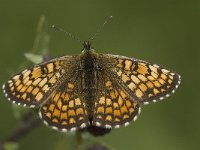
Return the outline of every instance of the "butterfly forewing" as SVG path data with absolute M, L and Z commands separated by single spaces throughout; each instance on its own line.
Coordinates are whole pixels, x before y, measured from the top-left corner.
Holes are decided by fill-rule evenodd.
M 127 90 L 132 97 L 139 102 L 144 103 L 142 104 L 147 104 L 150 102 L 155 102 L 171 95 L 176 89 L 180 83 L 180 77 L 179 75 L 164 68 L 158 65 L 152 64 L 144 61 L 126 57 L 122 56 L 112 55 L 108 55 L 115 60 L 115 66 L 112 70 L 123 82 L 122 84 L 127 87 Z
M 16 104 L 31 107 L 39 106 L 42 103 L 51 95 L 55 88 L 59 85 L 63 78 L 63 74 L 65 71 L 62 66 L 67 66 L 66 62 L 72 57 L 63 57 L 56 59 L 54 59 L 44 63 L 42 63 L 33 67 L 34 68 L 27 69 L 15 75 L 11 78 L 3 85 L 3 89 L 8 99 L 9 100 Z

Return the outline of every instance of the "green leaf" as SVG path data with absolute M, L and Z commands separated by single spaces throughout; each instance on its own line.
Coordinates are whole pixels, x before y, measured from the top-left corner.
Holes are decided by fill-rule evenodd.
M 49 46 L 50 38 L 49 34 L 47 33 L 49 28 L 49 26 L 45 16 L 43 15 L 41 15 L 40 19 L 39 19 L 36 31 L 36 34 L 34 42 L 32 47 L 25 55 L 26 58 L 30 61 L 34 63 L 40 63 L 42 59 L 42 56 L 47 55 L 49 50 Z M 19 70 L 22 70 L 20 69 L 25 67 L 23 66 L 27 66 L 29 63 L 30 62 L 26 61 L 19 66 Z M 36 55 L 36 53 L 39 54 L 41 55 Z
M 26 58 L 28 60 L 35 64 L 41 63 L 43 60 L 43 56 L 31 53 L 25 53 L 24 55 Z
M 18 150 L 19 146 L 20 145 L 16 142 L 6 142 L 4 145 L 4 149 L 7 150 Z
M 35 53 L 38 52 L 42 55 L 47 55 L 48 53 L 49 47 L 50 37 L 47 32 L 49 27 L 48 23 L 45 16 L 43 15 L 42 14 L 39 20 L 37 28 L 36 35 L 33 46 L 31 52 L 31 53 Z

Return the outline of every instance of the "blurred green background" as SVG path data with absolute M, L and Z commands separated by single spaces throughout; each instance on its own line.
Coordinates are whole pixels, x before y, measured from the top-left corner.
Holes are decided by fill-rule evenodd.
M 110 134 L 96 139 L 109 145 L 118 150 L 124 149 L 129 150 L 161 149 L 164 150 L 196 150 L 200 148 L 200 97 L 198 93 L 200 82 L 199 73 L 200 45 L 200 0 L 167 0 L 163 1 L 159 0 L 132 0 L 128 1 L 104 0 L 65 0 L 61 1 L 45 0 L 34 0 L 30 1 L 24 0 L 0 0 L 0 66 L 1 70 L 0 77 L 1 86 L 9 77 L 11 73 L 16 72 L 19 67 L 25 60 L 24 53 L 30 51 L 34 41 L 39 17 L 44 13 L 50 25 L 54 24 L 76 35 L 82 39 L 87 40 L 105 20 L 106 17 L 113 15 L 113 19 L 103 30 L 97 39 L 92 43 L 97 52 L 104 53 L 111 53 L 121 55 L 129 56 L 145 60 L 165 66 L 179 73 L 182 77 L 182 82 L 176 93 L 165 101 L 142 107 L 142 113 L 136 122 L 126 127 L 113 130 Z M 20 150 L 33 150 L 37 149 L 64 150 L 73 137 L 52 130 L 43 125 L 34 130 L 20 141 Z M 67 37 L 62 33 L 56 32 L 49 27 L 47 31 L 51 38 L 49 46 L 49 54 L 55 57 L 62 56 L 68 54 L 80 54 L 83 45 L 72 39 Z M 7 101 L 2 92 L 0 92 L 0 139 L 4 138 L 16 128 L 20 121 L 13 116 L 13 108 L 11 103 Z M 25 65 L 20 68 L 23 69 L 28 66 Z

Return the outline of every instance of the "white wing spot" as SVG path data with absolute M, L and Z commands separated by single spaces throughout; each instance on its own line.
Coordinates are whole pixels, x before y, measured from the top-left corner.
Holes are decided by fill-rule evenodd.
M 160 100 L 163 100 L 164 98 L 165 97 L 160 97 Z
M 115 128 L 120 128 L 120 125 L 115 125 Z
M 101 123 L 97 122 L 94 124 L 97 126 L 101 126 Z
M 52 126 L 51 128 L 55 130 L 58 130 L 58 127 Z
M 133 120 L 136 121 L 138 117 L 139 116 L 135 116 Z
M 46 126 L 49 126 L 48 122 L 44 121 L 43 121 Z
M 153 100 L 154 103 L 158 101 L 154 100 Z
M 76 128 L 74 127 L 69 130 L 71 131 L 76 131 Z
M 141 112 L 141 108 L 139 106 L 138 114 L 142 113 Z
M 143 102 L 144 106 L 145 105 L 149 104 L 149 102 Z
M 105 125 L 105 127 L 109 129 L 110 128 L 112 128 L 112 126 L 110 125 Z
M 166 97 L 169 97 L 170 95 L 171 94 L 167 94 Z
M 35 105 L 30 105 L 30 108 L 35 108 Z
M 39 110 L 39 114 L 38 112 L 40 118 L 42 119 L 42 115 L 40 111 Z
M 83 128 L 87 127 L 86 126 L 86 123 L 82 123 L 80 127 Z
M 5 84 L 3 84 L 2 88 L 4 91 L 5 88 Z
M 63 132 L 67 132 L 67 129 L 64 128 L 60 130 Z
M 127 122 L 123 125 L 128 126 L 129 124 L 129 122 Z

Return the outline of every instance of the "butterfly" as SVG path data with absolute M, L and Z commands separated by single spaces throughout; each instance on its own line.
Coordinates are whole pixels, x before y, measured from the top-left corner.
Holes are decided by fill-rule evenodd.
M 38 64 L 15 75 L 8 80 L 3 86 L 3 90 L 8 100 L 16 104 L 32 108 L 39 108 L 39 115 L 45 124 L 53 128 L 65 132 L 70 131 L 74 131 L 78 129 L 82 129 L 93 126 L 106 129 L 117 128 L 129 125 L 130 122 L 136 120 L 141 111 L 141 105 L 143 105 L 160 101 L 174 93 L 180 83 L 181 79 L 180 75 L 158 65 L 150 63 L 145 61 L 127 57 L 109 54 L 99 54 L 91 47 L 91 43 L 87 41 L 83 43 L 83 49 L 81 54 L 72 56 L 65 56 L 57 58 Z

